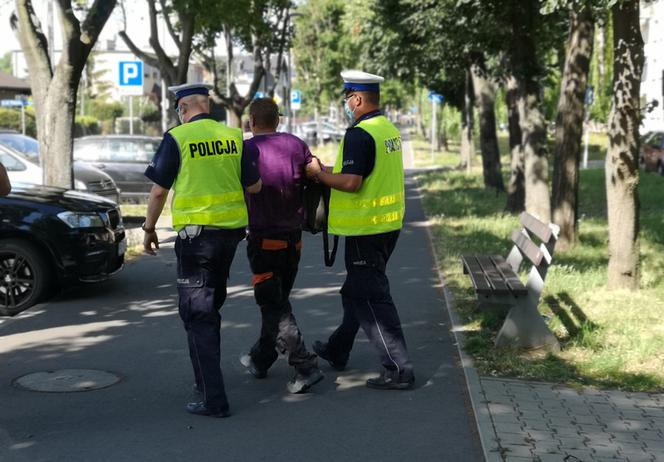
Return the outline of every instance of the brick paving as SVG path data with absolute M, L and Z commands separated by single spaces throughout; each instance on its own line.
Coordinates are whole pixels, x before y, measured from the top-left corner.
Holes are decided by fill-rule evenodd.
M 483 439 L 490 442 L 486 448 L 489 459 L 509 462 L 528 461 L 555 462 L 602 461 L 664 461 L 664 394 L 632 393 L 618 391 L 578 390 L 555 384 L 540 383 L 480 377 L 481 387 L 479 401 L 487 407 L 495 434 Z

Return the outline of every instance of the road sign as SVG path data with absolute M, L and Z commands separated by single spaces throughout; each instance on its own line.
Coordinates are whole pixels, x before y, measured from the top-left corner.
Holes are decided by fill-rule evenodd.
M 438 104 L 443 103 L 444 99 L 443 95 L 441 95 L 433 91 L 429 91 L 428 99 L 433 102 Z
M 118 69 L 118 86 L 122 94 L 127 95 L 143 95 L 143 63 L 140 61 L 120 61 Z
M 302 99 L 301 92 L 298 90 L 291 90 L 291 109 L 293 110 L 297 110 L 301 109 L 301 105 Z
M 29 104 L 27 100 L 15 99 L 2 99 L 4 100 L 0 100 L 0 106 L 3 107 L 24 107 L 29 105 Z

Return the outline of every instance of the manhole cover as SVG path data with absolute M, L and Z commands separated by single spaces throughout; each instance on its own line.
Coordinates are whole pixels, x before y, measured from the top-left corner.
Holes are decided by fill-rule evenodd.
M 120 381 L 120 377 L 112 373 L 100 370 L 78 369 L 65 369 L 61 370 L 37 372 L 20 377 L 13 382 L 17 386 L 32 391 L 61 393 L 64 392 L 81 392 L 94 390 L 108 387 Z

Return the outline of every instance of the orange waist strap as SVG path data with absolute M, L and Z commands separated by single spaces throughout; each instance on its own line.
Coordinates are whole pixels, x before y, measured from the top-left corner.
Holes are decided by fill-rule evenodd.
M 283 240 L 269 239 L 261 239 L 261 248 L 264 250 L 283 250 L 288 248 L 288 241 Z M 295 244 L 295 248 L 299 250 L 302 246 L 302 242 L 300 241 Z

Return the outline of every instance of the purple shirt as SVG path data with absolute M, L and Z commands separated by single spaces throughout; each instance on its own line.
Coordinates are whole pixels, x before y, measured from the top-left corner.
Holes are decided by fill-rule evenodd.
M 262 180 L 262 190 L 257 194 L 247 194 L 246 199 L 249 216 L 249 231 L 253 233 L 264 234 L 292 231 L 301 229 L 303 221 L 303 183 L 306 178 L 305 165 L 312 161 L 312 155 L 307 144 L 296 136 L 286 133 L 270 133 L 257 135 L 244 142 L 244 153 L 257 160 L 258 169 Z

